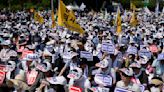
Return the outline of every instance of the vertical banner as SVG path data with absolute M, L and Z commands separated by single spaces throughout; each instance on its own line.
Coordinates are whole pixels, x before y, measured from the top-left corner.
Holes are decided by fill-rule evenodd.
M 118 5 L 117 13 L 117 17 L 116 21 L 117 25 L 117 31 L 116 29 L 117 34 L 121 34 L 122 30 L 121 23 L 122 19 L 121 21 L 121 17 L 120 12 L 121 14 L 120 9 Z

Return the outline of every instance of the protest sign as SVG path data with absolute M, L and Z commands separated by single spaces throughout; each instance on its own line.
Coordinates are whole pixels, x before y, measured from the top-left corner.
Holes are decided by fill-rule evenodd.
M 89 61 L 93 61 L 93 57 L 92 53 L 85 51 L 81 51 L 80 54 L 80 58 L 86 58 L 88 62 Z
M 138 53 L 139 56 L 145 56 L 149 58 L 150 60 L 151 58 L 151 54 L 152 56 L 151 52 L 145 49 L 141 49 L 143 50 L 139 50 Z
M 112 84 L 112 77 L 108 75 L 96 74 L 94 78 L 95 82 L 98 84 L 100 84 L 106 86 L 111 86 Z
M 82 92 L 82 89 L 78 87 L 73 86 L 72 87 L 71 86 L 69 90 L 71 90 L 68 92 Z
M 133 92 L 122 88 L 115 88 L 114 92 Z
M 137 48 L 133 46 L 129 46 L 127 50 L 127 53 L 130 54 L 137 54 Z
M 114 44 L 110 43 L 108 43 L 104 42 L 103 44 L 102 42 L 102 51 L 105 52 L 109 53 L 110 54 L 114 54 L 115 50 L 115 48 Z
M 0 86 L 2 84 L 5 78 L 5 72 L 0 70 Z
M 35 81 L 37 77 L 38 73 L 37 71 L 33 70 L 32 71 L 28 71 L 27 74 L 27 83 L 28 85 L 32 85 Z
M 6 66 L 7 65 L 0 65 L 0 71 L 7 71 Z

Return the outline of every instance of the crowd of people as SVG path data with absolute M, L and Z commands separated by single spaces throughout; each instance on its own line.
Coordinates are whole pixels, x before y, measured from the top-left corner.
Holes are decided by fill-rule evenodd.
M 105 13 L 89 11 L 91 12 L 76 12 L 77 21 L 85 31 L 84 35 L 56 25 L 55 29 L 51 27 L 52 22 L 51 17 L 51 11 L 40 11 L 41 16 L 44 18 L 44 23 L 42 24 L 34 20 L 33 16 L 34 14 L 28 11 L 24 11 L 10 12 L 5 10 L 1 10 L 0 15 L 0 92 L 81 92 L 151 92 L 164 92 L 164 12 L 160 12 L 157 17 L 154 11 L 149 12 L 143 8 L 137 14 L 138 25 L 133 27 L 129 24 L 132 11 L 121 11 L 122 25 L 122 33 L 118 35 L 116 32 L 116 26 L 114 22 L 116 18 L 116 13 Z

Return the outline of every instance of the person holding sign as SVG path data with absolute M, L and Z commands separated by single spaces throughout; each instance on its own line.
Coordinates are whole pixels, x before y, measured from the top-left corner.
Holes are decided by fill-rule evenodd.
M 138 84 L 132 82 L 131 79 L 133 75 L 133 70 L 130 68 L 124 68 L 120 69 L 121 80 L 116 83 L 116 88 L 121 88 L 129 90 L 136 92 L 141 92 L 140 88 Z
M 163 92 L 163 83 L 164 83 L 162 79 L 159 77 L 153 77 L 151 81 L 150 82 L 150 92 Z
M 83 74 L 87 79 L 88 75 L 88 66 L 87 59 L 85 58 L 81 58 L 80 63 L 80 65 L 79 63 L 81 70 L 82 68 Z
M 159 54 L 157 59 L 154 60 L 152 66 L 154 67 L 155 71 L 156 74 L 160 76 L 164 76 L 164 53 L 160 53 L 162 54 Z
M 90 82 L 83 74 L 83 72 L 81 68 L 77 67 L 72 70 L 70 70 L 69 75 L 68 73 L 67 77 L 70 78 L 69 85 L 69 87 L 75 86 L 81 88 L 82 90 L 82 92 L 86 92 L 87 88 L 90 88 L 91 87 L 91 83 Z
M 92 75 L 101 74 L 106 76 L 107 75 L 112 76 L 113 81 L 112 82 L 113 85 L 116 81 L 116 75 L 114 69 L 109 67 L 109 62 L 111 61 L 109 61 L 105 59 L 101 61 L 94 66 L 98 67 L 98 69 L 97 70 L 93 70 L 92 73 Z M 109 70 L 109 68 L 110 68 L 110 69 Z
M 135 62 L 133 63 L 129 66 L 133 69 L 134 73 L 134 77 L 132 79 L 133 82 L 139 84 L 147 84 L 148 82 L 148 76 L 142 68 L 141 70 L 141 65 L 138 63 Z

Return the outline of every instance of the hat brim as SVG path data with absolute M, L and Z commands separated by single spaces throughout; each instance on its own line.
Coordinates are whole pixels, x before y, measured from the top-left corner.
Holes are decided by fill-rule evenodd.
M 94 66 L 101 68 L 108 68 L 104 66 L 99 63 L 98 63 Z
M 151 82 L 151 84 L 158 85 L 160 85 L 164 83 L 160 80 L 156 79 L 152 79 Z
M 120 69 L 119 72 L 120 72 L 126 77 L 132 77 L 134 75 L 128 75 L 124 72 L 126 71 Z

